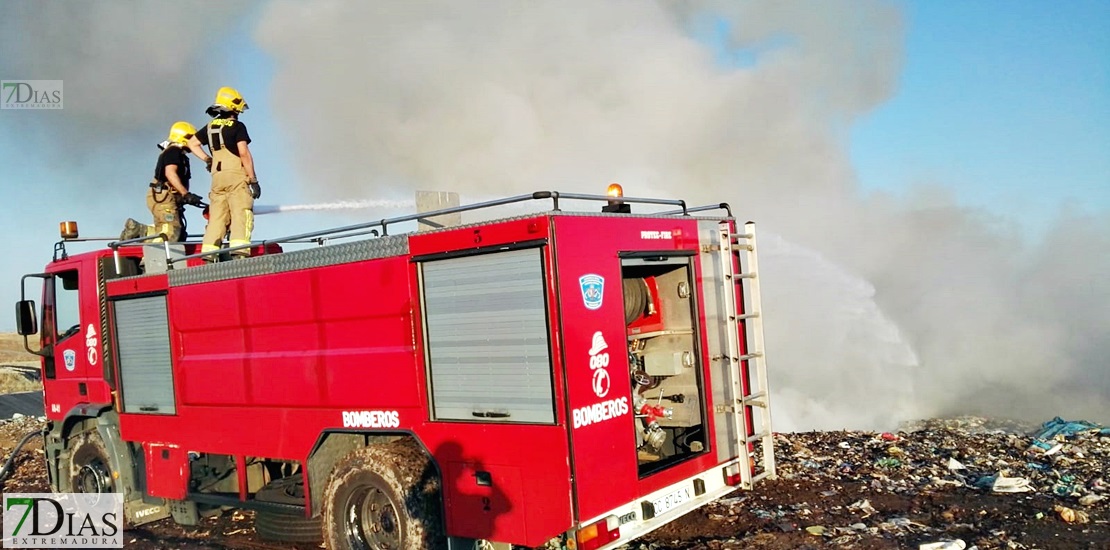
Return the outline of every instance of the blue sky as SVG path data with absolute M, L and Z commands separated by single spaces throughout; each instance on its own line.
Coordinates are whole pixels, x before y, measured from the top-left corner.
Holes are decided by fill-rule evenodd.
M 1027 1 L 999 2 L 903 1 L 907 28 L 905 69 L 896 95 L 852 129 L 852 156 L 863 188 L 901 193 L 918 184 L 945 184 L 965 204 L 1040 224 L 1067 204 L 1093 211 L 1110 207 L 1110 1 L 1052 2 Z
M 863 192 L 907 195 L 920 185 L 943 185 L 963 204 L 1041 228 L 1062 208 L 1078 208 L 1105 216 L 1110 206 L 1110 1 L 1077 1 L 1061 3 L 1021 1 L 1000 2 L 898 1 L 904 12 L 907 38 L 903 71 L 895 95 L 849 129 L 851 157 Z M 4 130 L 7 111 L 0 112 L 0 227 L 8 237 L 13 260 L 0 265 L 0 298 L 9 303 L 17 299 L 20 275 L 40 270 L 49 259 L 58 221 L 76 217 L 71 205 L 63 207 L 39 190 L 64 174 L 21 149 L 21 137 Z M 212 90 L 221 85 L 237 86 L 252 105 L 244 119 L 256 138 L 252 146 L 265 192 L 260 204 L 300 204 L 307 200 L 285 153 L 294 142 L 290 129 L 279 127 L 267 100 L 274 64 L 251 40 L 256 17 L 245 17 L 220 51 L 241 51 L 223 71 L 212 75 Z M 311 213 L 259 219 L 258 233 L 269 238 L 335 224 L 331 218 Z M 84 234 L 110 234 L 121 226 L 123 211 L 140 218 L 146 217 L 140 197 L 133 204 L 102 216 L 80 213 Z M 145 178 L 154 159 L 152 140 L 120 168 L 132 179 Z M 14 328 L 14 319 L 0 315 L 0 331 Z M 195 123 L 203 120 L 198 107 Z

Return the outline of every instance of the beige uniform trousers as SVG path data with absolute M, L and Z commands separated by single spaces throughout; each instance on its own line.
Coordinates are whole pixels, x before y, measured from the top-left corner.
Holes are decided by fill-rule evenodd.
M 253 200 L 248 187 L 248 177 L 238 157 L 224 149 L 219 149 L 213 155 L 213 166 L 211 190 L 209 194 L 209 217 L 202 243 L 202 252 L 220 249 L 225 233 L 230 232 L 229 246 L 233 247 L 250 244 L 253 227 Z M 233 255 L 243 257 L 250 256 L 249 248 L 232 252 Z
M 160 192 L 152 187 L 147 194 L 147 205 L 153 217 L 153 224 L 147 228 L 147 235 L 165 234 L 170 242 L 180 242 L 183 237 L 182 233 L 181 206 L 179 202 L 182 198 L 167 184 L 163 184 Z M 157 239 L 153 242 L 161 242 L 161 239 Z

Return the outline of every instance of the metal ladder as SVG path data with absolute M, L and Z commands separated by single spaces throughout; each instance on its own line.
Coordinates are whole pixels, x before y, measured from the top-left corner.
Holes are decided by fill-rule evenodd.
M 755 483 L 765 478 L 774 479 L 776 475 L 767 378 L 756 243 L 755 224 L 751 222 L 744 224 L 744 233 L 732 233 L 733 222 L 724 221 L 719 224 L 718 248 L 722 281 L 729 285 L 725 293 L 725 318 L 727 325 L 727 349 L 733 395 L 737 397 L 729 409 L 736 434 L 741 434 L 740 469 L 742 488 L 751 489 Z M 762 460 L 761 469 L 756 463 L 754 443 L 758 443 Z M 745 392 L 742 363 L 747 362 L 748 393 Z M 744 419 L 751 412 L 751 431 Z M 741 337 L 745 340 L 743 348 L 747 353 L 741 355 Z M 741 302 L 744 310 L 739 310 Z

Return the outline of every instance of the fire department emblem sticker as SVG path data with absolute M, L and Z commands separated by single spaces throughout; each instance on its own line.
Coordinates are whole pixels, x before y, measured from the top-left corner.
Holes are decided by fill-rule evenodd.
M 592 337 L 592 345 L 589 351 L 590 358 L 589 365 L 593 372 L 592 383 L 592 388 L 598 398 L 604 398 L 608 393 L 610 388 L 611 382 L 609 374 L 606 369 L 610 364 L 610 355 L 605 351 L 608 347 L 601 331 L 595 331 Z
M 75 370 L 76 354 L 75 350 L 68 349 L 63 352 L 64 364 L 66 370 L 71 372 Z
M 604 279 L 602 276 L 595 274 L 582 275 L 579 280 L 585 307 L 590 310 L 596 310 L 601 308 L 603 299 Z
M 94 326 L 90 323 L 87 327 L 86 339 L 87 353 L 87 357 L 89 365 L 96 366 L 98 359 L 98 350 L 97 352 L 98 341 L 97 334 Z

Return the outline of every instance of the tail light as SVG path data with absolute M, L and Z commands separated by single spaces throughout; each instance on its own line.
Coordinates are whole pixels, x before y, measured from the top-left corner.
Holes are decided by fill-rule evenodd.
M 737 486 L 741 484 L 742 478 L 739 464 L 733 464 L 724 468 L 723 471 L 726 484 L 730 486 Z
M 619 518 L 613 514 L 599 521 L 578 530 L 576 536 L 578 546 L 578 550 L 594 550 L 608 543 L 620 538 L 619 525 Z

